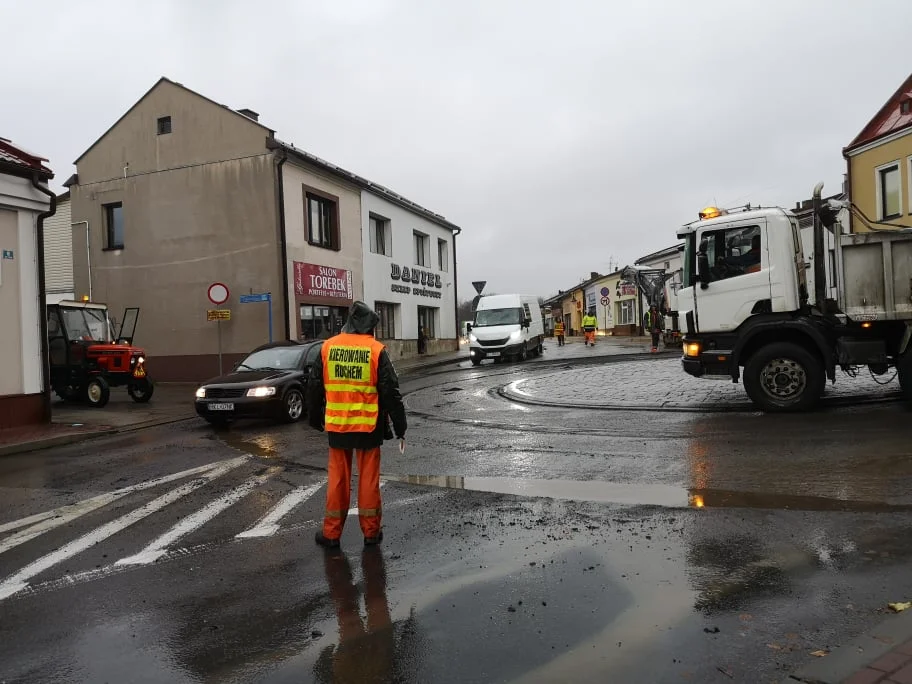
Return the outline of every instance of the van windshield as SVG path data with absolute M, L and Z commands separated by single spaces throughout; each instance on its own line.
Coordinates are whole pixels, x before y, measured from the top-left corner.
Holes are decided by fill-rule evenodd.
M 522 309 L 518 308 L 503 308 L 497 309 L 476 310 L 475 315 L 475 320 L 474 327 L 478 327 L 508 325 L 518 325 L 522 323 Z

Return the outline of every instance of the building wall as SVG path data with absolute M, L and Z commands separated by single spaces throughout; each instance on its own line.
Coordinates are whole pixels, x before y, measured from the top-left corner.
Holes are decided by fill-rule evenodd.
M 73 228 L 71 224 L 71 214 L 70 199 L 66 198 L 57 202 L 56 213 L 44 221 L 45 279 L 46 303 L 55 303 L 63 299 L 73 299 L 75 295 L 73 283 Z M 82 229 L 84 234 L 85 226 L 76 226 Z
M 301 317 L 301 304 L 321 305 L 347 309 L 355 299 L 363 299 L 363 264 L 361 226 L 361 190 L 333 178 L 308 165 L 295 163 L 291 159 L 283 166 L 283 175 L 287 253 L 287 268 L 289 288 L 289 313 L 292 323 L 292 337 L 296 339 L 305 337 Z M 295 272 L 295 262 L 349 271 L 352 277 L 352 296 L 339 298 L 317 297 L 296 293 Z M 308 191 L 327 197 L 337 204 L 340 236 L 340 247 L 338 251 L 309 244 L 305 197 Z
M 877 169 L 893 162 L 898 163 L 900 170 L 900 191 L 902 215 L 890 222 L 912 228 L 912 129 L 907 134 L 897 139 L 849 157 L 849 168 L 850 198 L 871 221 L 881 220 L 879 204 L 879 181 Z M 853 217 L 852 232 L 869 232 L 863 222 Z
M 43 386 L 42 342 L 40 328 L 40 319 L 44 314 L 43 303 L 39 300 L 37 226 L 37 215 L 49 207 L 49 199 L 34 189 L 28 180 L 0 174 L 0 249 L 5 251 L 6 255 L 0 255 L 0 311 L 4 312 L 4 325 L 0 327 L 0 358 L 4 359 L 3 370 L 0 374 L 0 428 L 46 421 Z
M 364 298 L 372 308 L 379 302 L 395 304 L 394 339 L 384 339 L 393 360 L 417 355 L 418 325 L 418 307 L 435 308 L 435 338 L 428 341 L 428 352 L 458 350 L 454 271 L 454 236 L 451 230 L 369 192 L 362 191 L 361 235 L 364 258 Z M 370 220 L 374 216 L 386 221 L 386 233 L 391 239 L 390 256 L 371 252 Z M 414 237 L 414 231 L 427 235 L 430 247 L 430 267 L 418 267 L 417 284 L 415 280 L 416 256 Z M 441 265 L 438 252 L 439 239 L 447 243 L 445 264 Z M 403 280 L 402 275 L 406 268 L 413 276 L 408 283 Z M 421 272 L 427 275 L 422 283 Z
M 109 304 L 111 316 L 120 319 L 126 306 L 141 307 L 135 342 L 146 350 L 150 378 L 161 381 L 202 380 L 218 372 L 218 324 L 207 321 L 206 311 L 214 307 L 207 298 L 208 285 L 217 281 L 229 286 L 232 320 L 220 323 L 223 353 L 231 360 L 268 340 L 267 305 L 238 304 L 238 295 L 252 292 L 281 293 L 274 155 L 265 151 L 265 129 L 242 116 L 164 81 L 143 99 L 77 163 L 78 185 L 71 186 L 71 222 L 89 221 L 92 299 Z M 84 228 L 73 232 L 74 290 L 80 295 L 90 291 Z M 107 249 L 104 204 L 123 203 L 124 249 Z M 172 134 L 157 135 L 157 117 L 172 116 Z M 282 315 L 274 316 L 273 336 L 285 336 Z

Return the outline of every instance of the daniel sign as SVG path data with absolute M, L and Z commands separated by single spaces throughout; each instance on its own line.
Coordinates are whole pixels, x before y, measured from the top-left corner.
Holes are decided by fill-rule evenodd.
M 349 270 L 305 263 L 299 262 L 294 262 L 294 283 L 296 295 L 319 301 L 324 300 L 349 300 L 353 300 L 352 274 Z

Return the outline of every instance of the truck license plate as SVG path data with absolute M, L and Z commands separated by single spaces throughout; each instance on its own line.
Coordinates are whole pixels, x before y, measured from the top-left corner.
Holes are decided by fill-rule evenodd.
M 233 403 L 211 403 L 208 408 L 212 411 L 233 411 L 235 407 Z
M 498 357 L 502 354 L 499 352 L 489 352 L 487 355 L 490 357 Z

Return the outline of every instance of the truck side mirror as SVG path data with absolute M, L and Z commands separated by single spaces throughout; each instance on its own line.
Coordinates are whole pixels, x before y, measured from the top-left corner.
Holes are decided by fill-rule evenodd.
M 697 256 L 697 269 L 698 279 L 701 284 L 701 288 L 704 289 L 708 288 L 711 278 L 708 254 L 701 252 Z

